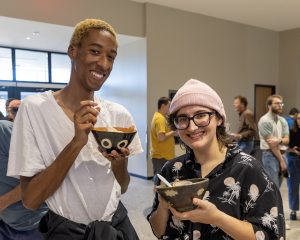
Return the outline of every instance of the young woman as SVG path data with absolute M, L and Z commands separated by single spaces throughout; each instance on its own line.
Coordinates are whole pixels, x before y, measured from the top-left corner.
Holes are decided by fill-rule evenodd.
M 206 84 L 197 80 L 191 79 L 178 90 L 171 103 L 169 121 L 170 125 L 178 134 L 186 149 L 186 154 L 168 162 L 162 169 L 161 174 L 170 181 L 201 177 L 209 178 L 209 185 L 203 200 L 194 198 L 193 203 L 198 207 L 191 211 L 179 213 L 167 203 L 156 193 L 151 213 L 147 216 L 153 231 L 158 239 L 186 240 L 191 239 L 195 240 L 200 239 L 238 239 L 242 240 L 253 239 L 281 239 L 285 239 L 285 226 L 281 196 L 279 191 L 257 160 L 241 151 L 237 146 L 229 143 L 225 127 L 226 116 L 223 104 L 217 93 Z
M 290 130 L 290 139 L 288 152 L 287 156 L 288 160 L 288 168 L 289 176 L 287 180 L 288 184 L 288 191 L 289 207 L 291 210 L 290 216 L 290 220 L 297 220 L 297 218 L 296 211 L 299 210 L 299 194 L 300 174 L 299 176 L 300 168 L 300 113 L 298 113 Z

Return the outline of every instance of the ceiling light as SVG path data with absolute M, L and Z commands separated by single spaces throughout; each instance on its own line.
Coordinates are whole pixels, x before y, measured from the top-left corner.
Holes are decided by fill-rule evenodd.
M 26 37 L 26 40 L 31 40 L 31 37 Z
M 39 31 L 34 31 L 32 34 L 32 35 L 37 36 L 40 34 Z

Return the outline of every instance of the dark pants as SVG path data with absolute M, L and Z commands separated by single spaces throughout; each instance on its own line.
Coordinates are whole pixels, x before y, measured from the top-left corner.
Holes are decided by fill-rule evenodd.
M 0 219 L 0 240 L 42 240 L 43 238 L 43 237 L 39 231 L 37 229 L 25 231 L 19 231 L 12 228 Z
M 139 239 L 127 215 L 127 211 L 121 202 L 120 202 L 111 222 L 99 221 L 94 221 L 87 225 L 74 222 L 61 216 L 56 214 L 50 210 L 42 219 L 40 222 L 40 230 L 44 236 L 45 240 L 139 240 Z
M 163 158 L 157 159 L 159 158 L 152 158 L 153 170 L 153 181 L 156 182 L 157 180 L 156 174 L 159 173 L 160 173 L 161 170 L 164 165 L 168 160 L 167 160 Z
M 289 176 L 287 180 L 288 191 L 289 207 L 290 209 L 295 211 L 299 210 L 299 194 L 300 174 L 300 156 L 289 153 L 288 155 L 287 153 L 288 164 L 288 168 Z

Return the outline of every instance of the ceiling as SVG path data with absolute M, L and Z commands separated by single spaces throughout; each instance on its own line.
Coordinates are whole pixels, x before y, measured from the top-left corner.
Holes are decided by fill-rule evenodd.
M 144 3 L 146 2 L 164 6 L 166 6 L 191 12 L 198 13 L 218 18 L 268 29 L 276 31 L 283 31 L 300 27 L 300 0 L 132 0 L 132 1 Z
M 1 35 L 0 40 L 0 46 L 4 46 L 20 48 L 61 52 L 67 52 L 67 50 L 73 29 L 73 27 L 51 24 L 40 22 L 26 20 L 6 17 L 0 16 L 0 31 Z M 141 38 L 129 36 L 118 34 L 118 42 L 120 46 L 133 42 Z
M 170 7 L 183 10 L 202 14 L 232 21 L 260 27 L 276 31 L 282 31 L 300 27 L 300 0 L 130 0 L 137 2 L 144 3 L 146 2 Z M 43 50 L 62 52 L 66 52 L 73 29 L 72 27 L 12 18 L 0 16 L 0 46 L 4 46 Z M 141 38 L 122 35 L 118 35 L 119 45 L 121 46 Z

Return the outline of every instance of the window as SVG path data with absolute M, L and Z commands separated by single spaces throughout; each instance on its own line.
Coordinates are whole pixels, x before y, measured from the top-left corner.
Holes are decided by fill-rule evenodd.
M 13 80 L 13 76 L 12 61 L 12 56 L 11 49 L 7 48 L 1 48 L 0 46 L 0 80 L 9 80 L 9 81 Z
M 48 60 L 48 54 L 45 52 L 41 52 L 25 50 L 17 50 L 19 49 L 15 50 L 16 62 L 16 80 L 19 81 L 43 82 L 49 82 Z
M 71 67 L 71 63 L 69 58 L 68 55 L 64 54 L 58 54 L 52 53 L 51 56 L 51 62 L 52 78 L 52 82 L 55 83 L 67 83 L 69 82 Z
M 16 82 L 21 81 L 21 82 L 50 83 L 65 84 L 69 82 L 70 77 L 71 65 L 71 61 L 66 53 L 53 52 L 24 49 L 12 48 L 4 46 L 2 48 L 0 45 L 0 81 L 12 81 Z

